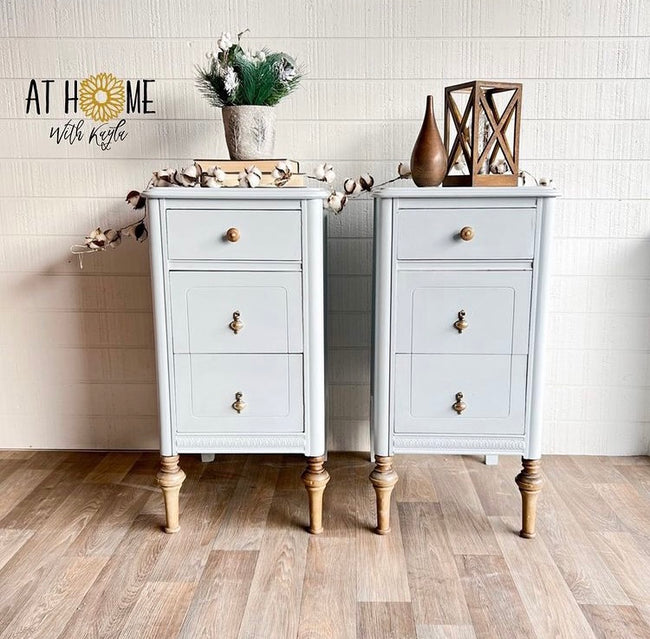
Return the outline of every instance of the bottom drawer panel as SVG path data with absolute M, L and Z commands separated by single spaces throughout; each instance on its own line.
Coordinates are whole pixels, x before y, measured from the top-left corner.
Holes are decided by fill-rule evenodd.
M 395 392 L 394 429 L 395 433 L 470 435 L 524 435 L 527 355 L 437 355 L 405 354 L 395 356 Z M 465 408 L 459 415 L 453 408 L 457 392 L 462 392 Z
M 179 354 L 174 356 L 176 415 L 176 433 L 221 433 L 244 434 L 269 433 L 297 433 L 303 431 L 303 388 L 302 355 L 214 354 Z M 245 403 L 239 414 L 233 405 L 236 401 L 236 393 L 242 393 L 241 401 Z

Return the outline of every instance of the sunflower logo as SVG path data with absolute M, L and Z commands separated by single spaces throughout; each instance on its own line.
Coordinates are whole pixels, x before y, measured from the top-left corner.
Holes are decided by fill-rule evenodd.
M 80 106 L 86 116 L 96 121 L 106 122 L 118 116 L 124 108 L 125 94 L 123 81 L 117 78 L 112 73 L 100 73 L 88 77 L 81 82 L 80 91 Z

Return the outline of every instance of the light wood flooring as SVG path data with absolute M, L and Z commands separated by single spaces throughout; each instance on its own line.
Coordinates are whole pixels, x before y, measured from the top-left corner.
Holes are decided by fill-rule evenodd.
M 300 477 L 305 461 L 297 456 L 218 456 L 215 462 L 203 465 L 197 455 L 180 457 L 187 477 L 181 493 L 181 531 L 173 536 L 162 533 L 162 499 L 154 481 L 159 459 L 154 453 L 0 452 L 0 638 L 74 639 L 116 637 L 169 639 L 228 638 L 374 639 L 567 638 L 650 638 L 650 458 L 545 457 L 542 466 L 547 481 L 540 498 L 537 539 L 518 538 L 520 501 L 514 481 L 520 460 L 501 456 L 498 467 L 485 467 L 479 458 L 451 456 L 402 456 L 395 458 L 400 480 L 393 493 L 392 534 L 382 537 L 374 534 L 374 494 L 367 478 L 372 466 L 361 454 L 331 454 L 327 465 L 332 477 L 325 494 L 325 533 L 317 537 L 306 534 L 307 498 Z

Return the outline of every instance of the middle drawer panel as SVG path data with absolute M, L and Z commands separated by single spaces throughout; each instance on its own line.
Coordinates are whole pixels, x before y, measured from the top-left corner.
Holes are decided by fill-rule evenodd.
M 207 272 L 178 271 L 170 273 L 170 288 L 173 353 L 302 353 L 302 304 L 300 272 Z
M 514 354 L 526 354 L 528 350 L 528 333 L 532 275 L 530 271 L 409 271 L 397 271 L 395 299 L 395 352 L 400 353 Z M 455 323 L 462 319 L 466 324 L 461 333 Z

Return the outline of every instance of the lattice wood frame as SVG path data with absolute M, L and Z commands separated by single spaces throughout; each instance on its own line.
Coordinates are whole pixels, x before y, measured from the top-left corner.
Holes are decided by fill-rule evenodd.
M 520 83 L 491 82 L 487 81 L 472 81 L 445 88 L 445 124 L 444 139 L 448 157 L 447 173 L 462 154 L 469 170 L 469 175 L 447 175 L 443 182 L 443 186 L 517 186 L 519 167 L 519 147 L 521 116 L 522 88 Z M 512 173 L 502 174 L 479 173 L 482 165 L 488 160 L 488 165 L 493 163 L 500 151 Z M 482 111 L 493 129 L 481 153 L 479 149 L 479 119 Z M 494 94 L 512 90 L 512 96 L 501 114 L 494 100 Z M 469 99 L 462 113 L 454 97 L 454 92 L 470 93 Z M 511 149 L 506 134 L 510 126 L 514 127 L 512 148 Z M 451 133 L 452 124 L 455 130 L 455 134 L 452 140 Z

